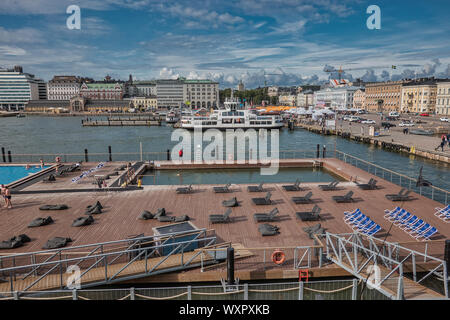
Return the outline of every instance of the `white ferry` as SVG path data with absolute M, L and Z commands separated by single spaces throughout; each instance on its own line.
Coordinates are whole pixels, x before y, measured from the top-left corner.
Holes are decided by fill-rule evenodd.
M 168 113 L 167 112 L 166 119 L 166 123 L 170 124 L 177 123 L 179 121 L 179 117 L 177 113 L 173 110 Z
M 284 126 L 283 119 L 278 115 L 266 115 L 262 116 L 245 109 L 239 109 L 238 106 L 241 103 L 236 99 L 232 98 L 224 102 L 225 106 L 225 109 L 215 110 L 208 116 L 199 116 L 191 115 L 181 117 L 181 128 L 190 129 L 200 128 L 203 129 L 209 129 L 213 128 L 218 129 L 247 129 L 251 128 L 258 129 L 262 128 L 269 129 L 277 129 Z

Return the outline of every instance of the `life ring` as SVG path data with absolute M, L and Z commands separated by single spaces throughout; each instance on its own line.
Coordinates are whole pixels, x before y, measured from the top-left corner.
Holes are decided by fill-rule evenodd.
M 61 159 L 59 156 L 55 158 L 55 159 L 58 164 L 61 160 Z
M 272 253 L 271 258 L 272 260 L 275 264 L 279 265 L 285 262 L 285 255 L 283 251 L 280 250 L 276 250 Z

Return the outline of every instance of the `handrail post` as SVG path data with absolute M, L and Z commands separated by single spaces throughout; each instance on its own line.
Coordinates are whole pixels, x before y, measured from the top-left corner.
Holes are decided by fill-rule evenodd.
M 416 267 L 416 262 L 415 255 L 416 254 L 412 253 L 412 257 L 413 271 L 413 278 L 414 282 L 417 282 Z
M 14 291 L 13 294 L 14 300 L 19 300 L 19 295 L 17 291 Z
M 352 295 L 352 300 L 357 300 L 357 294 L 358 284 L 357 279 L 353 279 Z
M 77 289 L 73 289 L 72 292 L 72 300 L 78 300 L 78 298 Z
M 397 300 L 403 300 L 403 266 L 401 263 L 399 266 L 399 276 L 397 292 Z
M 248 283 L 244 283 L 244 300 L 248 300 Z
M 304 285 L 303 281 L 299 281 L 299 285 L 298 300 L 303 300 L 304 298 Z
M 190 284 L 187 288 L 187 298 L 188 300 L 192 300 L 192 288 Z
M 135 289 L 136 288 L 132 287 L 130 289 L 130 300 L 135 300 Z
M 450 298 L 448 288 L 448 281 L 447 266 L 446 261 L 444 261 L 443 266 L 443 270 L 444 288 L 445 297 Z

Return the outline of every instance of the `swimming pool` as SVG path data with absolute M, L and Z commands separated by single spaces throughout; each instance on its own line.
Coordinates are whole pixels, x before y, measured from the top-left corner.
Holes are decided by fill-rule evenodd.
M 179 170 L 157 170 L 147 171 L 142 178 L 142 185 L 178 185 L 201 184 L 222 184 L 231 183 L 235 184 L 270 183 L 285 183 L 289 182 L 294 183 L 297 178 L 302 182 L 330 182 L 334 180 L 343 181 L 344 179 L 322 168 L 279 168 L 277 175 L 261 175 L 259 168 L 246 168 L 244 169 L 201 169 Z
M 8 184 L 28 176 L 29 175 L 39 172 L 43 169 L 39 166 L 37 169 L 36 166 L 32 166 L 28 169 L 26 169 L 26 166 L 20 165 L 7 165 L 3 166 L 4 165 L 0 166 L 0 184 Z M 49 167 L 50 166 L 44 166 L 44 169 Z

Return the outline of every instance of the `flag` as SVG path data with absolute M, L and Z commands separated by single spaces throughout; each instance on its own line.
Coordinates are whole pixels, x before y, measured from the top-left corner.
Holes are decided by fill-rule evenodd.
M 392 65 L 392 69 L 396 69 L 396 66 L 394 65 Z

